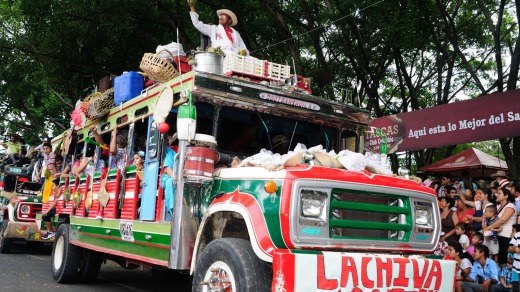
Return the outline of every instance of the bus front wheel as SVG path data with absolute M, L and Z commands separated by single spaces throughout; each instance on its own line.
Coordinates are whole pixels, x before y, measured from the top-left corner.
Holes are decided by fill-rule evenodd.
M 198 259 L 194 275 L 193 284 L 193 291 L 271 291 L 272 273 L 268 264 L 260 260 L 255 254 L 249 241 L 243 239 L 233 238 L 222 238 L 213 241 L 207 245 Z

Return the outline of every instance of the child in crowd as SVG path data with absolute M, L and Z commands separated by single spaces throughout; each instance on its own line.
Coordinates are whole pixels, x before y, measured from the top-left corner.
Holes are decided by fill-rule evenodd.
M 501 268 L 499 275 L 499 281 L 498 285 L 499 291 L 509 292 L 513 291 L 512 279 L 513 273 L 513 261 L 512 254 L 508 254 L 507 263 L 507 264 L 502 267 Z
M 520 224 L 514 224 L 513 227 L 512 236 L 508 250 L 509 253 L 514 253 L 512 254 L 513 262 L 513 267 L 512 284 L 513 288 L 512 291 L 518 292 L 520 289 L 519 277 L 520 269 Z M 509 262 L 509 257 L 508 260 Z
M 485 240 L 484 238 L 484 244 L 489 248 L 489 252 L 493 260 L 496 261 L 498 260 L 499 245 L 498 244 L 498 234 L 501 230 L 501 228 L 492 230 L 486 231 L 484 233 Z M 490 205 L 486 207 L 484 212 L 485 222 L 485 226 L 489 226 L 495 222 L 499 219 L 497 215 L 498 211 L 495 205 Z
M 459 222 L 456 226 L 456 233 L 459 237 L 459 241 L 462 247 L 464 252 L 468 251 L 467 250 L 470 245 L 470 241 L 467 235 L 465 234 L 466 230 L 466 224 L 462 222 Z
M 475 232 L 472 237 L 472 243 L 470 247 L 468 247 L 467 252 L 473 257 L 475 245 L 476 246 L 483 244 L 484 238 L 483 234 L 480 232 Z

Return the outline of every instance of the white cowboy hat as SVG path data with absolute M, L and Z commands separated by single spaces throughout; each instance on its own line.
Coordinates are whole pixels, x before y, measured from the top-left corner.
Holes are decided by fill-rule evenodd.
M 217 15 L 220 16 L 222 14 L 228 15 L 231 19 L 232 21 L 231 26 L 235 26 L 238 22 L 238 20 L 235 14 L 231 11 L 227 9 L 219 9 L 221 10 L 217 10 Z

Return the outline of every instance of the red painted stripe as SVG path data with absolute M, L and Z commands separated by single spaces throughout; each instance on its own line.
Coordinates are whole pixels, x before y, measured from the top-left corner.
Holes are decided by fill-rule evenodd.
M 290 226 L 291 214 L 290 214 L 292 198 L 291 194 L 293 186 L 293 179 L 285 179 L 284 184 L 282 191 L 280 206 L 280 210 L 289 210 L 285 212 L 282 211 L 280 215 L 280 223 L 281 227 L 282 237 L 286 246 L 290 249 L 294 249 L 294 245 L 291 239 L 291 230 Z M 298 218 L 294 218 L 295 220 Z
M 85 243 L 78 241 L 70 241 L 70 243 L 78 246 L 99 252 L 106 253 L 126 258 L 137 260 L 143 262 L 149 263 L 162 266 L 167 266 L 168 262 L 159 260 L 152 259 L 145 257 L 123 252 L 116 251 L 111 249 L 102 248 L 97 246 Z
M 222 204 L 233 204 L 241 206 L 245 209 L 248 214 L 250 222 L 251 222 L 254 230 L 253 234 L 256 235 L 255 239 L 259 246 L 265 254 L 271 257 L 276 248 L 270 237 L 268 229 L 265 222 L 264 215 L 258 203 L 254 197 L 249 194 L 241 193 L 237 189 L 232 193 L 227 194 L 218 199 L 214 200 L 211 206 Z
M 128 220 L 134 220 L 136 219 L 138 196 L 139 185 L 140 181 L 136 176 L 135 178 L 127 179 L 125 183 L 125 192 L 134 192 L 134 198 L 127 199 L 125 198 L 122 211 L 121 209 L 121 219 Z
M 273 262 L 272 266 L 273 272 L 272 291 L 294 291 L 295 287 L 295 255 L 288 250 L 284 250 L 278 249 L 273 254 Z

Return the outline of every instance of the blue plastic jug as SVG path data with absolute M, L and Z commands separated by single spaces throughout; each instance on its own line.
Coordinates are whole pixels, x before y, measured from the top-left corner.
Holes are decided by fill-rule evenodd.
M 115 78 L 114 83 L 114 104 L 117 106 L 135 97 L 140 95 L 144 85 L 144 79 L 142 75 L 136 72 L 131 71 L 125 73 L 120 76 Z

